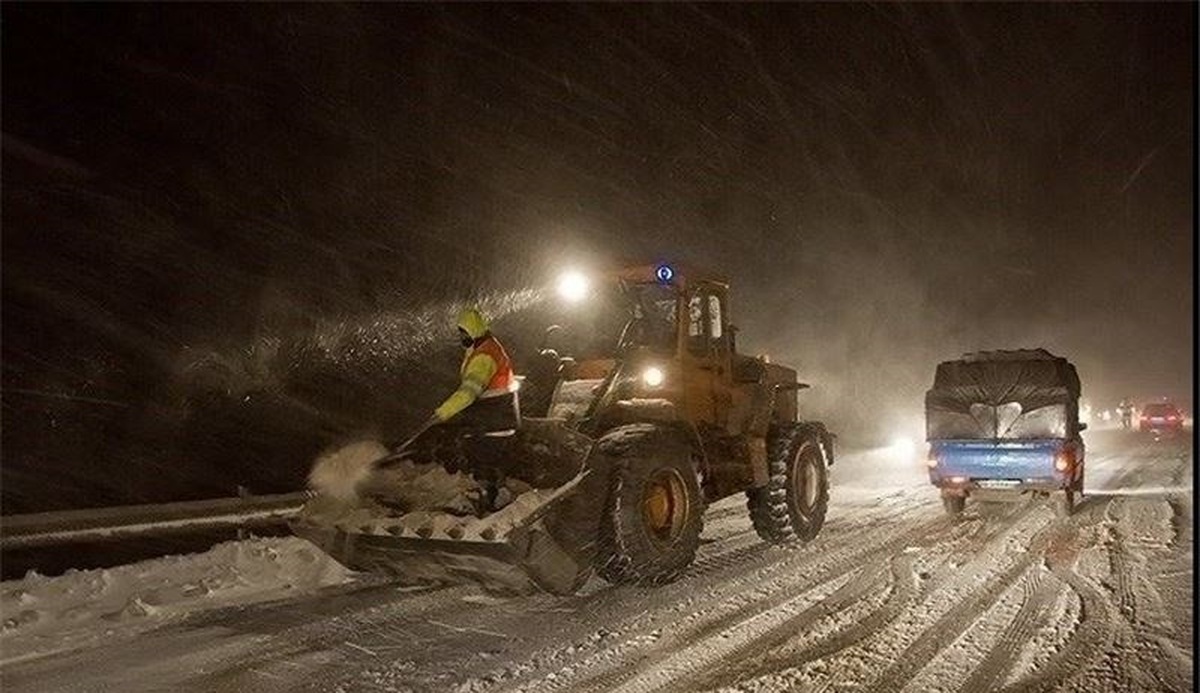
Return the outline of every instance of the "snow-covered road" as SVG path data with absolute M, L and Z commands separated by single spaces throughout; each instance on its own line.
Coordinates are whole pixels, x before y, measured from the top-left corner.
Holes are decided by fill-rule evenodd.
M 659 588 L 613 587 L 594 579 L 578 597 L 494 597 L 469 587 L 414 590 L 361 580 L 288 600 L 202 611 L 153 629 L 113 629 L 107 638 L 72 651 L 14 661 L 0 669 L 4 691 L 629 691 L 983 691 L 987 690 L 1188 691 L 1193 690 L 1192 445 L 1188 438 L 1157 441 L 1131 432 L 1088 432 L 1087 495 L 1070 520 L 1056 520 L 1048 506 L 1028 502 L 981 516 L 970 504 L 961 522 L 948 519 L 918 460 L 893 449 L 845 454 L 833 468 L 830 519 L 815 543 L 791 550 L 763 546 L 753 532 L 739 498 L 710 507 L 704 544 L 693 568 L 676 582 Z

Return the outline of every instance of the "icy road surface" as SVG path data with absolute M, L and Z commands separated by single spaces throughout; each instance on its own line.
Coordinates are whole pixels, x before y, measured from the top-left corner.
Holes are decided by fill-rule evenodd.
M 1104 431 L 1088 433 L 1088 495 L 1070 520 L 1056 520 L 1046 505 L 1031 503 L 984 516 L 970 506 L 961 522 L 947 519 L 917 460 L 886 450 L 847 454 L 835 464 L 829 522 L 816 542 L 797 550 L 766 547 L 755 537 L 738 498 L 711 507 L 701 554 L 685 578 L 661 588 L 612 587 L 594 580 L 579 597 L 496 598 L 466 587 L 412 591 L 369 582 L 328 589 L 314 596 L 204 612 L 148 632 L 116 633 L 99 645 L 13 663 L 0 669 L 4 691 L 565 691 L 1088 691 L 1192 691 L 1192 504 L 1193 454 L 1190 438 L 1157 441 L 1137 434 Z

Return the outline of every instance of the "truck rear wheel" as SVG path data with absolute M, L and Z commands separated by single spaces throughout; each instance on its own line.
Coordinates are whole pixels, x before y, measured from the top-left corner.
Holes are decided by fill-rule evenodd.
M 960 517 L 964 509 L 966 498 L 960 495 L 944 494 L 942 497 L 943 506 L 946 513 L 952 517 Z
M 754 528 L 764 541 L 774 544 L 810 541 L 816 537 L 823 525 L 828 505 L 828 485 L 826 456 L 819 439 L 798 424 L 773 427 L 768 438 L 768 482 L 766 486 L 747 491 L 747 505 Z
M 1066 518 L 1071 516 L 1074 511 L 1074 492 L 1071 488 L 1053 494 L 1054 511 L 1056 516 L 1060 518 Z
M 660 584 L 674 579 L 694 561 L 703 522 L 704 501 L 690 446 L 672 431 L 652 425 L 638 424 L 615 429 L 601 438 L 598 444 L 614 463 L 613 481 L 601 527 L 600 550 L 597 556 L 597 574 L 611 583 Z

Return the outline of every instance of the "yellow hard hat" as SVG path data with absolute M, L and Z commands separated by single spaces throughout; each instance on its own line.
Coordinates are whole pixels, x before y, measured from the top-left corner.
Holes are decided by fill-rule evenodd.
M 473 339 L 478 339 L 485 335 L 489 329 L 488 321 L 478 309 L 474 307 L 469 307 L 462 310 L 459 314 L 457 321 L 457 327 L 463 330 L 469 336 Z

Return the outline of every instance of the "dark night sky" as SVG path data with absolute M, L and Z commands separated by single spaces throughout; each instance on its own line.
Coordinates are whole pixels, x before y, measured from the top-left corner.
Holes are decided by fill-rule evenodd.
M 37 5 L 3 4 L 3 474 L 5 511 L 227 494 L 237 479 L 266 490 L 295 486 L 313 451 L 337 435 L 372 426 L 396 435 L 449 388 L 456 364 L 444 315 L 453 301 L 482 296 L 495 308 L 520 305 L 520 290 L 541 285 L 563 264 L 593 266 L 628 257 L 676 258 L 719 269 L 733 278 L 743 346 L 797 366 L 815 389 L 801 397 L 836 430 L 866 437 L 919 428 L 920 402 L 936 362 L 972 349 L 1046 346 L 1078 364 L 1086 396 L 1106 407 L 1123 395 L 1187 397 L 1193 380 L 1194 4 L 844 5 Z M 524 339 L 519 311 L 509 321 L 513 341 Z

